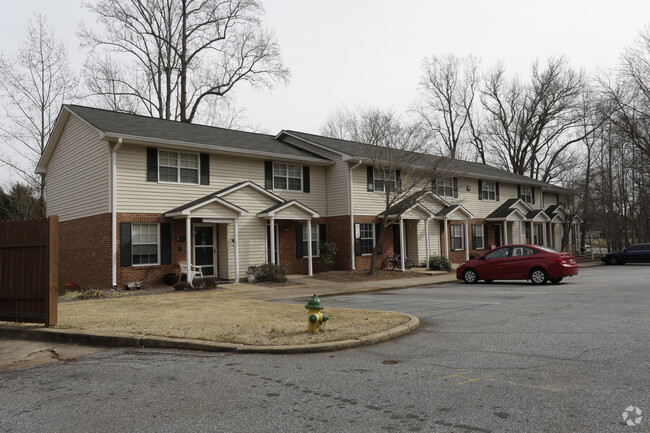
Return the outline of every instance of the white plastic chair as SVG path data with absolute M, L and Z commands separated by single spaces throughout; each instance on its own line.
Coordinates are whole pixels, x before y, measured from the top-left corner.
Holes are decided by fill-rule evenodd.
M 190 264 L 190 273 L 188 276 L 188 271 L 187 262 L 179 262 L 180 269 L 179 282 L 184 274 L 185 274 L 187 278 L 187 282 L 191 284 L 192 280 L 199 275 L 203 279 L 202 267 Z

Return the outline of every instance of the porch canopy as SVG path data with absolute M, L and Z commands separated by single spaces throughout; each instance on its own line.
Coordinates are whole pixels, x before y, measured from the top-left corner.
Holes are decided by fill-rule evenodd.
M 534 222 L 541 222 L 543 231 L 541 245 L 548 245 L 547 232 L 547 223 L 551 223 L 551 218 L 542 210 L 533 210 L 526 215 L 526 220 L 530 223 L 531 239 L 532 244 L 533 230 L 534 226 Z
M 400 256 L 401 264 L 400 262 L 401 270 L 405 271 L 405 253 L 406 249 L 404 231 L 404 220 L 419 220 L 424 221 L 425 233 L 425 253 L 427 258 L 426 262 L 427 270 L 429 267 L 430 247 L 429 224 L 430 219 L 435 218 L 435 212 L 450 205 L 446 201 L 432 192 L 423 193 L 417 192 L 407 197 L 390 207 L 387 212 L 383 212 L 378 215 L 379 219 L 386 217 L 390 220 L 398 221 L 399 227 L 400 251 L 403 252 Z
M 275 263 L 275 230 L 273 230 L 275 220 L 297 220 L 306 222 L 308 243 L 307 241 L 308 265 L 308 275 L 313 276 L 313 266 L 312 235 L 311 220 L 319 217 L 318 213 L 312 209 L 296 200 L 291 200 L 282 202 L 261 211 L 257 215 L 258 217 L 269 221 L 270 229 L 270 239 L 271 263 Z
M 186 221 L 186 260 L 188 264 L 188 269 L 192 262 L 192 239 L 191 218 L 202 218 L 205 223 L 218 223 L 233 224 L 234 229 L 235 259 L 235 281 L 239 282 L 239 260 L 238 237 L 238 218 L 249 214 L 246 210 L 220 197 L 220 191 L 218 191 L 173 209 L 165 213 L 165 217 L 180 219 L 184 218 Z M 188 273 L 188 283 L 191 283 L 191 273 Z
M 509 244 L 508 233 L 508 225 L 509 221 L 513 226 L 516 222 L 518 225 L 519 239 L 519 243 L 523 243 L 522 235 L 524 231 L 523 224 L 526 220 L 526 215 L 533 210 L 531 207 L 522 200 L 513 198 L 506 201 L 485 218 L 486 221 L 497 222 L 501 222 L 503 226 L 503 230 L 504 244 Z
M 446 256 L 449 260 L 449 247 L 450 243 L 448 222 L 451 220 L 464 220 L 465 232 L 465 260 L 469 260 L 469 220 L 475 216 L 471 212 L 461 205 L 457 204 L 448 206 L 440 210 L 435 216 L 435 218 L 444 221 L 445 251 Z

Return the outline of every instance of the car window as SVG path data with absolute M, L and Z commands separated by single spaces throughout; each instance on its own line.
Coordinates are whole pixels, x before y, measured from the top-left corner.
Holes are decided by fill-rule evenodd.
M 535 254 L 535 250 L 529 247 L 513 247 L 512 250 L 512 257 L 524 256 L 531 255 Z
M 485 259 L 489 260 L 492 259 L 496 259 L 501 258 L 508 257 L 510 249 L 511 248 L 508 247 L 504 248 L 500 248 L 493 251 L 485 255 Z

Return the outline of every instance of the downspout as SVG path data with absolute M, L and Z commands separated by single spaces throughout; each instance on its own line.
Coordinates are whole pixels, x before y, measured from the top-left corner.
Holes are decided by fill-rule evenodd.
M 116 152 L 122 144 L 122 138 L 118 138 L 117 142 L 114 146 L 111 152 L 111 199 L 112 233 L 112 286 L 117 287 L 117 219 L 116 202 L 117 204 L 116 195 L 117 192 L 116 183 L 117 174 L 116 169 Z
M 349 181 L 350 213 L 350 221 L 351 243 L 351 260 L 352 270 L 356 270 L 355 255 L 355 241 L 354 218 L 354 213 L 353 184 L 353 178 L 352 171 L 361 165 L 362 161 L 360 158 L 357 163 L 349 169 Z

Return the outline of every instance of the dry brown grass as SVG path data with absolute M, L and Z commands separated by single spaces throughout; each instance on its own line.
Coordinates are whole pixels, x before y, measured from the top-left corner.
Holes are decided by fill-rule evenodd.
M 128 334 L 182 338 L 255 345 L 283 345 L 316 343 L 352 339 L 389 329 L 407 322 L 409 318 L 399 313 L 329 308 L 325 299 L 323 312 L 330 317 L 322 333 L 311 335 L 307 333 L 307 314 L 304 306 L 242 299 L 231 296 L 228 290 L 201 292 L 175 292 L 158 295 L 97 299 L 59 304 L 59 319 L 58 328 L 75 329 L 97 333 Z
M 376 275 L 370 275 L 367 270 L 356 270 L 354 271 L 331 271 L 314 274 L 315 279 L 337 282 L 356 282 L 377 281 L 394 279 L 411 278 L 428 277 L 432 274 L 414 271 L 408 271 L 404 272 L 398 271 L 376 270 Z

